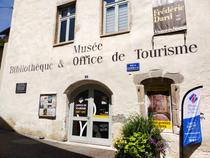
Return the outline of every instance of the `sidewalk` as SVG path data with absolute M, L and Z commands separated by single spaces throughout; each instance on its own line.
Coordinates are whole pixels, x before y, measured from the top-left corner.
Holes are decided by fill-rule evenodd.
M 39 141 L 46 144 L 60 148 L 68 151 L 72 151 L 76 153 L 82 154 L 86 156 L 89 156 L 93 158 L 114 158 L 116 150 L 114 148 L 110 147 L 94 145 L 80 143 L 68 142 L 60 142 L 52 140 L 46 140 L 42 139 L 40 140 L 36 139 Z

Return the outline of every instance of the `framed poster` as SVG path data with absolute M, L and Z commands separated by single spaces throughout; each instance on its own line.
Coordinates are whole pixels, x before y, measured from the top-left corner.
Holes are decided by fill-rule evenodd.
M 153 15 L 154 33 L 155 35 L 162 34 L 164 34 L 178 31 L 185 30 L 187 29 L 186 25 L 186 21 L 185 6 L 184 0 L 153 0 Z
M 40 95 L 39 104 L 39 117 L 42 118 L 56 118 L 56 102 L 57 104 L 56 98 L 56 94 L 42 94 Z
M 161 94 L 152 94 L 154 95 L 150 95 L 149 98 L 150 104 L 148 108 L 148 114 L 153 117 L 155 123 L 157 127 L 158 127 L 163 129 L 172 130 L 172 124 L 171 111 L 170 100 L 170 96 L 165 95 Z

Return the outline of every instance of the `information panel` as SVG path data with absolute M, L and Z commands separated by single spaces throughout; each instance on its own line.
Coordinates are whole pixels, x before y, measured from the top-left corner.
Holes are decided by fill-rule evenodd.
M 186 22 L 185 7 L 184 0 L 153 0 L 153 17 L 154 29 L 154 33 L 155 35 L 169 33 L 184 30 L 186 30 Z
M 51 118 L 55 118 L 56 116 L 56 94 L 42 94 L 40 95 L 39 108 L 39 117 Z
M 183 128 L 183 146 L 186 146 L 192 144 L 197 144 L 202 142 L 202 138 L 200 120 L 200 107 L 199 109 L 200 101 L 200 94 L 202 87 L 202 85 L 191 90 L 187 93 L 186 93 L 182 103 L 183 113 L 183 120 L 182 124 Z

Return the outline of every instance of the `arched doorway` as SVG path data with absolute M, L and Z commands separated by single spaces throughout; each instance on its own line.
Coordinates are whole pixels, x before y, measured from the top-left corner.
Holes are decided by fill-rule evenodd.
M 151 116 L 154 120 L 157 126 L 165 130 L 166 131 L 172 131 L 173 126 L 172 121 L 173 121 L 172 116 L 172 108 L 171 90 L 171 86 L 174 82 L 173 80 L 166 78 L 160 77 L 156 77 L 158 78 L 149 78 L 142 81 L 141 84 L 144 85 L 145 100 L 145 104 L 148 116 Z
M 170 116 L 168 117 L 170 120 L 170 124 L 172 124 L 172 126 L 167 126 L 171 128 L 170 129 L 165 131 L 173 132 L 174 133 L 179 134 L 180 128 L 180 121 L 179 117 L 180 107 L 179 108 L 180 102 L 180 82 L 181 84 L 184 80 L 184 76 L 182 74 L 178 73 L 170 72 L 164 73 L 163 70 L 159 69 L 154 69 L 144 73 L 136 74 L 134 77 L 134 83 L 136 84 L 138 97 L 139 104 L 140 108 L 140 112 L 143 116 L 147 117 L 149 112 L 152 116 L 155 112 L 150 110 L 166 111 L 166 109 L 158 108 L 160 107 L 154 108 L 155 104 L 155 102 L 164 103 L 164 101 L 168 103 L 170 103 L 166 105 L 170 105 L 167 111 L 170 111 Z M 157 119 L 159 115 L 155 115 Z M 164 121 L 162 125 L 165 125 Z M 152 109 L 150 105 L 152 105 Z M 168 125 L 167 121 L 166 123 Z M 157 114 L 159 113 L 158 111 Z
M 94 144 L 107 145 L 107 146 L 111 145 L 111 97 L 111 93 L 108 89 L 98 82 L 80 82 L 81 84 L 77 83 L 78 86 L 73 85 L 75 86 L 71 87 L 75 90 L 71 90 L 68 94 L 69 104 L 69 141 L 74 141 L 78 142 Z

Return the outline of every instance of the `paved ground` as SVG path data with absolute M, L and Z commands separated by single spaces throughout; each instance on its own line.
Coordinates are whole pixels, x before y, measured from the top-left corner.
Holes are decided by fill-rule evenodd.
M 84 155 L 89 156 L 93 158 L 114 158 L 115 156 L 115 152 L 116 152 L 113 148 L 109 147 L 100 146 L 94 145 L 85 144 L 69 142 L 58 142 L 46 140 L 38 140 L 40 141 L 53 146 L 64 149 L 64 150 L 73 151 L 76 153 L 82 153 Z
M 43 143 L 20 135 L 14 132 L 3 130 L 0 129 L 0 158 L 89 158 L 88 156 L 84 156 L 84 155 L 68 151 L 52 146 Z
M 0 158 L 92 158 L 113 158 L 114 156 L 114 151 L 112 150 L 104 149 L 100 148 L 96 148 L 92 146 L 78 144 L 76 143 L 62 143 L 43 140 L 34 139 L 23 136 L 11 131 L 0 129 Z

